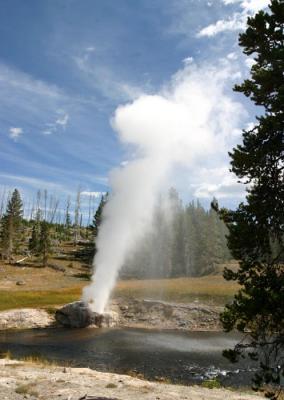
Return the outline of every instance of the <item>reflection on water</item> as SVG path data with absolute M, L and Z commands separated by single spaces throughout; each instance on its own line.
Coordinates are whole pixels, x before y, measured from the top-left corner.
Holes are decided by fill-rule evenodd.
M 237 336 L 233 334 L 226 334 L 218 332 L 200 332 L 158 331 L 138 329 L 79 329 L 75 330 L 57 329 L 34 330 L 15 332 L 0 332 L 0 351 L 2 352 L 10 350 L 15 357 L 20 357 L 32 355 L 38 355 L 59 362 L 67 362 L 74 366 L 88 367 L 103 371 L 123 373 L 134 371 L 142 374 L 148 379 L 166 378 L 172 381 L 186 384 L 201 382 L 205 379 L 218 378 L 223 384 L 235 386 L 249 384 L 253 365 L 245 364 L 232 365 L 222 357 L 222 350 L 233 346 L 237 340 Z

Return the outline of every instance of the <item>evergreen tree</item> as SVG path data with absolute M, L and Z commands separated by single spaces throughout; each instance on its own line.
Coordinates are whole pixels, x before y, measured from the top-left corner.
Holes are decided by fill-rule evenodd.
M 48 257 L 51 251 L 51 243 L 50 236 L 49 225 L 46 221 L 42 221 L 40 227 L 40 234 L 38 246 L 38 253 L 42 258 L 42 263 L 43 267 L 47 267 Z
M 98 234 L 99 228 L 100 224 L 101 226 L 103 210 L 107 201 L 108 195 L 108 193 L 104 194 L 106 195 L 102 195 L 99 205 L 94 216 L 93 221 L 92 228 L 95 239 L 96 238 Z
M 1 244 L 2 252 L 7 258 L 10 263 L 15 250 L 18 246 L 21 239 L 21 229 L 23 218 L 23 206 L 19 191 L 16 188 L 13 192 L 11 197 L 8 202 L 5 214 L 2 219 L 1 234 Z
M 245 178 L 250 184 L 246 203 L 241 203 L 236 211 L 223 210 L 218 211 L 229 229 L 228 244 L 234 258 L 240 261 L 240 269 L 236 272 L 226 269 L 224 277 L 228 280 L 235 280 L 243 287 L 235 297 L 233 303 L 227 306 L 221 318 L 225 330 L 229 331 L 235 328 L 246 335 L 246 343 L 240 342 L 233 350 L 229 350 L 224 354 L 233 361 L 237 361 L 239 357 L 247 355 L 247 349 L 251 349 L 248 355 L 259 362 L 260 370 L 253 381 L 256 389 L 265 384 L 272 384 L 272 390 L 266 394 L 272 399 L 276 399 L 284 378 L 284 270 L 283 265 L 284 241 L 284 115 L 283 111 L 284 97 L 284 81 L 283 77 L 284 57 L 284 36 L 283 32 L 284 16 L 284 0 L 272 0 L 268 12 L 260 11 L 255 16 L 248 19 L 246 31 L 240 35 L 239 43 L 246 55 L 253 55 L 256 62 L 251 69 L 251 76 L 240 85 L 235 86 L 235 90 L 243 93 L 256 104 L 263 107 L 264 115 L 258 118 L 254 128 L 243 132 L 243 143 L 235 148 L 231 154 L 232 171 L 241 179 Z
M 39 245 L 39 228 L 38 223 L 34 223 L 32 230 L 32 234 L 30 239 L 29 240 L 29 249 L 33 255 L 38 253 Z

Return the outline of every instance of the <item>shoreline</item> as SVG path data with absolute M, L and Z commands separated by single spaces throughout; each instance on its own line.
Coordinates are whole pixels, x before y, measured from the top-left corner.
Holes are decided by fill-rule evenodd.
M 156 399 L 165 400 L 228 400 L 261 400 L 262 396 L 250 393 L 219 388 L 210 389 L 199 386 L 187 386 L 170 384 L 162 382 L 152 382 L 131 376 L 105 372 L 100 372 L 86 368 L 72 368 L 61 366 L 56 366 L 47 364 L 4 359 L 0 359 L 0 391 L 3 399 L 16 400 L 21 400 L 26 398 L 35 399 L 45 399 L 54 400 L 60 398 L 63 400 L 77 400 L 92 395 L 94 399 L 102 397 L 111 400 L 137 400 L 137 398 L 144 400 Z
M 223 308 L 219 306 L 208 305 L 197 303 L 173 303 L 154 300 L 142 300 L 132 299 L 127 302 L 119 300 L 113 301 L 108 309 L 116 315 L 116 319 L 112 321 L 110 327 L 125 328 L 157 329 L 166 330 L 195 331 L 221 332 L 222 328 L 219 319 L 219 315 Z M 43 308 L 18 308 L 0 312 L 0 331 L 15 329 L 57 328 L 61 326 L 56 322 L 54 314 Z M 92 324 L 91 327 L 96 327 Z

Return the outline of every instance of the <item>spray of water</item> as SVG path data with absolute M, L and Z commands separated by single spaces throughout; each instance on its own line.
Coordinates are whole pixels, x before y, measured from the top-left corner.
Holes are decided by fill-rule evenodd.
M 143 95 L 131 103 L 117 108 L 112 121 L 112 126 L 119 136 L 121 142 L 134 147 L 135 157 L 124 166 L 113 171 L 110 176 L 111 195 L 104 210 L 103 220 L 97 240 L 97 253 L 94 260 L 95 270 L 91 284 L 83 290 L 83 300 L 89 303 L 91 308 L 100 313 L 104 312 L 119 272 L 126 258 L 149 226 L 157 198 L 176 166 L 181 164 L 189 168 L 213 155 L 218 151 L 226 151 L 228 136 L 237 128 L 241 114 L 245 112 L 239 103 L 234 102 L 225 92 L 225 87 L 231 87 L 232 70 L 226 65 L 211 68 L 189 65 L 175 75 L 169 85 L 156 95 Z

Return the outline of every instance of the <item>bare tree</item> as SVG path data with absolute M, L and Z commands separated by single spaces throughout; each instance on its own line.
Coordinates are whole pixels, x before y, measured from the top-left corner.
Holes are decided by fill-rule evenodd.
M 46 220 L 47 216 L 47 205 L 48 193 L 46 189 L 44 189 L 44 220 Z
M 54 221 L 59 204 L 59 198 L 58 200 L 55 196 L 51 195 L 50 198 L 50 204 L 48 212 L 49 216 L 48 218 L 49 222 L 49 223 L 53 223 Z
M 79 236 L 80 236 L 80 225 L 79 227 L 80 219 L 81 200 L 81 189 L 79 185 L 77 192 L 75 207 L 74 224 L 74 243 L 77 244 Z
M 7 201 L 6 196 L 6 188 L 4 188 L 4 189 L 1 196 L 0 209 L 0 219 L 1 219 L 4 213 L 4 212 L 6 205 Z

